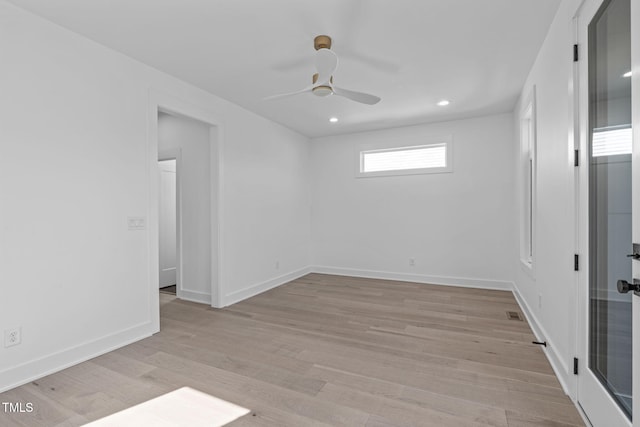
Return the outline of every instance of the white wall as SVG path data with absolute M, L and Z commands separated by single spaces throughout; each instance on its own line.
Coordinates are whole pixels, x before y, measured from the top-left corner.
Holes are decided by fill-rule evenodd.
M 573 268 L 573 257 L 576 252 L 575 235 L 576 221 L 573 209 L 574 191 L 573 141 L 570 134 L 573 124 L 570 107 L 572 102 L 571 83 L 573 66 L 571 48 L 575 41 L 572 35 L 572 20 L 578 1 L 568 0 L 562 2 L 543 45 L 522 90 L 520 101 L 516 107 L 515 123 L 518 123 L 518 116 L 535 84 L 537 124 L 537 176 L 536 209 L 534 213 L 536 228 L 534 239 L 535 254 L 533 275 L 520 263 L 519 252 L 514 252 L 513 262 L 517 267 L 515 289 L 518 297 L 527 310 L 527 314 L 538 337 L 547 341 L 549 345 L 545 350 L 567 391 L 572 393 L 572 382 L 568 380 L 572 374 L 572 361 L 575 354 L 575 278 Z M 514 183 L 514 191 L 520 195 L 519 181 Z M 512 162 L 521 166 L 516 152 Z M 522 171 L 518 170 L 516 176 L 522 176 Z
M 159 153 L 169 150 L 181 150 L 179 169 L 180 178 L 181 232 L 182 263 L 180 287 L 180 296 L 183 298 L 207 303 L 211 303 L 211 267 L 213 262 L 211 231 L 212 220 L 211 203 L 211 187 L 217 187 L 217 177 L 211 175 L 210 125 L 197 121 L 160 112 L 158 116 L 158 147 Z
M 512 190 L 514 175 L 513 159 L 516 146 L 511 113 L 472 119 L 323 138 L 312 140 L 313 194 L 312 226 L 313 242 L 313 261 L 319 271 L 411 280 L 424 282 L 510 289 L 514 276 L 514 266 L 509 262 L 515 249 L 515 196 Z M 423 144 L 435 137 L 449 135 L 453 138 L 453 173 L 363 178 L 356 178 L 356 149 L 361 144 Z M 415 258 L 415 266 L 409 266 L 409 258 Z
M 0 350 L 0 391 L 151 334 L 154 330 L 152 287 L 158 288 L 148 265 L 159 255 L 148 250 L 151 230 L 131 231 L 127 230 L 127 216 L 149 216 L 151 180 L 158 176 L 152 171 L 148 138 L 149 117 L 158 113 L 149 109 L 151 91 L 160 92 L 211 113 L 222 126 L 223 183 L 221 196 L 224 240 L 221 249 L 223 273 L 221 281 L 223 305 L 304 273 L 309 261 L 309 139 L 23 11 L 0 0 L 0 149 L 0 264 L 2 297 L 0 301 L 0 330 L 22 325 L 22 345 Z
M 223 259 L 224 305 L 228 305 L 306 273 L 310 262 L 310 149 L 308 140 L 282 127 L 265 120 L 260 123 L 249 123 L 238 116 L 237 120 L 227 120 L 225 129 L 224 160 L 224 250 Z M 234 140 L 230 142 L 230 125 L 233 126 Z

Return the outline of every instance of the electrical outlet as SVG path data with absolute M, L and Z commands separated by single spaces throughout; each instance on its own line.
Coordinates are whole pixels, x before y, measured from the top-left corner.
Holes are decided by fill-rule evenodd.
M 538 296 L 538 308 L 541 309 L 542 307 L 542 296 L 540 293 Z
M 280 265 L 279 261 L 276 261 L 275 264 L 275 269 L 278 270 L 279 270 Z
M 413 266 L 411 267 L 415 266 L 415 258 L 409 258 L 409 266 Z
M 16 328 L 8 329 L 4 331 L 4 346 L 5 348 L 17 345 L 21 343 L 21 326 Z

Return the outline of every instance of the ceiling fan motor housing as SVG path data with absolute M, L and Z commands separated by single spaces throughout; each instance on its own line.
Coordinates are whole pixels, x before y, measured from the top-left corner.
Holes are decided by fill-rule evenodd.
M 314 48 L 317 50 L 324 48 L 326 49 L 330 49 L 331 47 L 332 42 L 331 37 L 330 37 L 326 35 L 319 35 L 314 38 Z
M 333 91 L 331 87 L 326 85 L 319 85 L 321 86 L 313 87 L 312 91 L 314 95 L 323 97 L 326 96 L 333 94 Z M 318 73 L 314 73 L 312 80 L 312 81 L 314 85 L 317 81 L 318 77 Z M 331 75 L 330 82 L 333 83 L 333 78 Z

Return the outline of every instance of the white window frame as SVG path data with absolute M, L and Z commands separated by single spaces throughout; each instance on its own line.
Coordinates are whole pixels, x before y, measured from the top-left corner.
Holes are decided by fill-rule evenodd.
M 536 108 L 535 85 L 526 100 L 520 114 L 520 165 L 521 173 L 520 186 L 521 198 L 520 221 L 520 262 L 533 275 L 535 265 L 536 251 L 535 239 L 536 233 L 536 199 L 537 187 L 536 132 Z
M 451 134 L 446 136 L 426 138 L 411 144 L 404 140 L 404 143 L 398 144 L 389 143 L 387 144 L 361 144 L 356 147 L 356 177 L 360 178 L 409 175 L 449 173 L 453 173 L 453 143 Z M 375 152 L 402 151 L 440 145 L 445 145 L 446 151 L 446 167 L 441 167 L 421 168 L 396 170 L 365 172 L 363 171 L 364 161 L 364 154 Z

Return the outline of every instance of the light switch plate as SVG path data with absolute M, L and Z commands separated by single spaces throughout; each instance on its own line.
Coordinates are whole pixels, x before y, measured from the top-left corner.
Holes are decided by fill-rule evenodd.
M 130 231 L 141 230 L 145 230 L 146 228 L 146 218 L 144 217 L 128 217 L 128 228 Z

